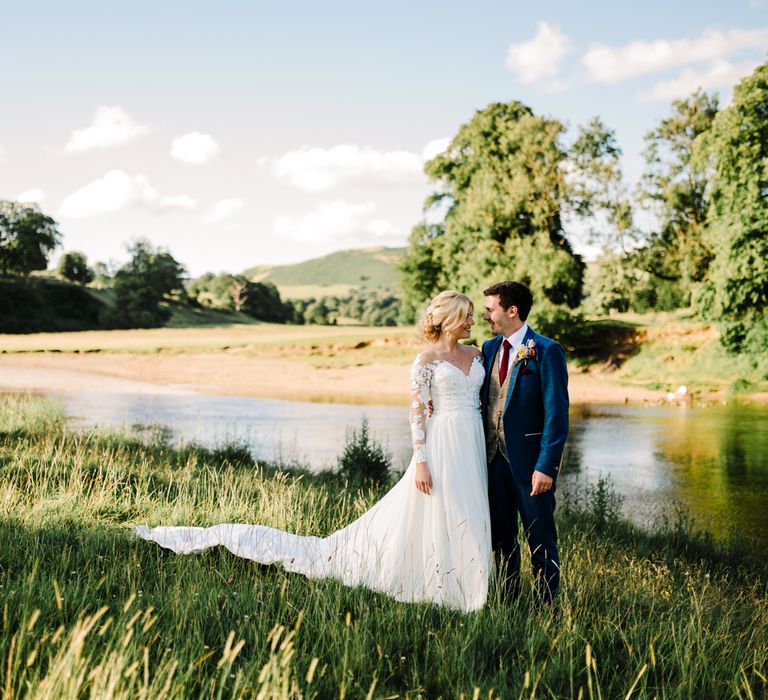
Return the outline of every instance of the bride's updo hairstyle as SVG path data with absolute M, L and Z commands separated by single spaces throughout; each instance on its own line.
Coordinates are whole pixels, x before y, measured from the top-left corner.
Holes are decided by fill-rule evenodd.
M 459 292 L 451 290 L 447 290 L 440 293 L 431 300 L 420 322 L 420 337 L 430 343 L 436 342 L 442 332 L 448 332 L 462 325 L 473 308 L 471 300 L 465 295 Z

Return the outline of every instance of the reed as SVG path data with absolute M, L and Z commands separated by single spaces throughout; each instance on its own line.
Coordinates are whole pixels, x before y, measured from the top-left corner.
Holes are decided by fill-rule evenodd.
M 216 549 L 197 556 L 178 556 L 130 536 L 132 524 L 209 524 L 228 521 L 257 522 L 303 533 L 326 534 L 353 520 L 381 495 L 374 489 L 353 489 L 336 479 L 255 464 L 241 449 L 170 445 L 163 431 L 144 441 L 123 433 L 70 433 L 55 403 L 23 396 L 0 399 L 0 686 L 3 698 L 176 698 L 180 697 L 333 698 L 643 698 L 760 698 L 768 693 L 768 608 L 766 567 L 742 547 L 718 545 L 677 523 L 657 532 L 643 532 L 616 517 L 600 497 L 569 504 L 559 515 L 565 574 L 558 616 L 532 607 L 526 594 L 517 605 L 506 606 L 494 595 L 481 613 L 465 614 L 428 605 L 401 604 L 365 589 L 348 589 L 331 580 L 313 582 L 275 567 L 263 567 Z

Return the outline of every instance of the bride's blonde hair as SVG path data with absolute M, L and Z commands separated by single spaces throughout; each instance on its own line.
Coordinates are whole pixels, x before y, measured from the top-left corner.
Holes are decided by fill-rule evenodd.
M 437 341 L 441 333 L 458 328 L 466 319 L 473 309 L 472 301 L 465 295 L 459 292 L 451 290 L 447 290 L 440 293 L 431 300 L 420 322 L 420 336 L 426 341 L 432 343 Z

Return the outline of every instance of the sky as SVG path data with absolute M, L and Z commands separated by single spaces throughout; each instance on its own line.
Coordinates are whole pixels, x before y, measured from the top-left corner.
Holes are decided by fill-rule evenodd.
M 702 87 L 729 102 L 733 85 L 768 58 L 768 0 L 607 2 L 427 1 L 210 1 L 52 2 L 0 0 L 2 91 L 0 102 L 0 199 L 35 202 L 59 223 L 63 251 L 80 250 L 92 261 L 126 261 L 126 243 L 141 237 L 169 250 L 195 277 L 207 271 L 239 272 L 254 265 L 294 263 L 344 248 L 405 245 L 411 228 L 423 218 L 422 204 L 434 186 L 423 173 L 423 162 L 442 149 L 473 113 L 492 102 L 521 101 L 538 113 L 562 120 L 571 139 L 579 125 L 598 115 L 617 133 L 627 179 L 631 184 L 642 174 L 643 135 L 670 112 L 671 101 Z M 576 224 L 566 227 L 576 250 L 591 255 Z

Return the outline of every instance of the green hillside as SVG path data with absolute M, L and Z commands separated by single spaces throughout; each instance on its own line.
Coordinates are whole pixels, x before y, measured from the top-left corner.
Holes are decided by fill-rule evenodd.
M 244 271 L 244 275 L 256 281 L 268 281 L 274 283 L 278 288 L 299 286 L 334 287 L 344 286 L 350 288 L 358 287 L 395 289 L 397 282 L 397 266 L 404 254 L 406 248 L 394 248 L 379 247 L 339 251 L 324 256 L 293 265 L 277 266 L 257 266 Z
M 98 292 L 65 281 L 43 276 L 33 276 L 28 280 L 8 278 L 0 280 L 0 333 L 30 333 L 50 331 L 77 331 L 106 328 L 105 315 L 108 305 Z

